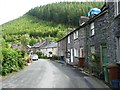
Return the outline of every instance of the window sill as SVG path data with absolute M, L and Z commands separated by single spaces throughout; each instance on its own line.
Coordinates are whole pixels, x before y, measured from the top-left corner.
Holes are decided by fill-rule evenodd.
M 78 58 L 78 56 L 73 56 L 76 58 Z
M 120 16 L 120 12 L 118 15 L 115 15 L 114 19 L 116 19 Z
M 89 37 L 94 37 L 96 35 L 92 35 Z
M 120 61 L 116 62 L 116 63 L 120 65 Z
M 77 38 L 75 39 L 73 40 L 75 40 L 79 39 Z

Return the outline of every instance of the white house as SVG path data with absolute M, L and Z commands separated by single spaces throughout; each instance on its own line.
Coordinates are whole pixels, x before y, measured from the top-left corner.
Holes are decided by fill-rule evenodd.
M 53 55 L 57 55 L 58 53 L 57 43 L 53 42 L 51 42 L 51 43 L 41 48 L 40 47 L 41 52 L 45 55 L 43 56 L 52 57 Z

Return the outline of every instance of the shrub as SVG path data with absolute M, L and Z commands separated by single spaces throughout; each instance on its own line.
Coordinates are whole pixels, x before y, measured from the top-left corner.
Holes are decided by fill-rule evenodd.
M 21 55 L 23 54 L 20 54 L 20 51 L 15 51 L 14 49 L 6 48 L 2 48 L 2 70 L 0 72 L 2 75 L 5 75 L 9 73 L 18 71 L 24 67 L 25 65 L 25 61 L 23 60 Z
M 38 58 L 41 58 L 43 54 L 41 51 L 37 51 L 36 53 L 38 56 Z
M 40 58 L 45 59 L 49 59 L 49 57 L 45 56 L 42 55 Z
M 17 52 L 20 58 L 24 58 L 25 56 L 25 51 L 23 50 L 17 50 Z
M 60 60 L 60 56 L 54 55 L 52 56 L 52 60 Z

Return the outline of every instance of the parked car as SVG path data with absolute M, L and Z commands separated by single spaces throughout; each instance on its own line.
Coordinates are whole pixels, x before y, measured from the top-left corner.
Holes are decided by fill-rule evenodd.
M 38 60 L 38 55 L 37 54 L 33 54 L 32 53 L 31 58 L 33 61 Z

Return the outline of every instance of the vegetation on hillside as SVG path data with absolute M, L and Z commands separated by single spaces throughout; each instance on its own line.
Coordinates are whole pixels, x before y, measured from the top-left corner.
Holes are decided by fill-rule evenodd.
M 29 10 L 29 12 L 27 14 L 34 16 L 42 20 L 51 21 L 57 23 L 65 24 L 70 26 L 72 25 L 77 26 L 79 25 L 78 21 L 79 23 L 79 17 L 82 16 L 87 16 L 88 11 L 92 8 L 100 8 L 102 7 L 104 3 L 102 2 L 63 2 L 59 3 L 55 3 L 42 6 L 34 8 L 34 9 Z
M 42 20 L 40 20 L 37 18 L 29 15 L 26 15 L 22 16 L 22 17 L 7 23 L 3 25 L 2 26 L 3 30 L 2 28 L 3 32 L 3 37 L 6 41 L 7 42 L 11 42 L 13 44 L 18 44 L 25 45 L 29 44 L 32 45 L 38 41 L 47 37 L 48 37 L 54 41 L 56 41 L 60 38 L 66 34 L 66 26 L 60 24 L 56 24 L 51 22 L 47 22 Z

